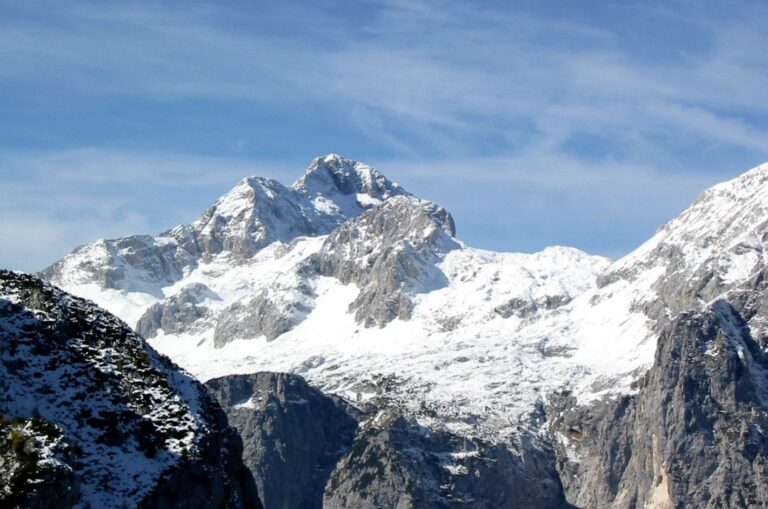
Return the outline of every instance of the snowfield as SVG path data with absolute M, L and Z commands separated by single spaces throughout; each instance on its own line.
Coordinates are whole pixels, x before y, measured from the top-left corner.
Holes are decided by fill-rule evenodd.
M 452 246 L 437 248 L 436 278 L 406 291 L 414 306 L 409 318 L 398 317 L 382 326 L 365 327 L 350 308 L 362 288 L 306 269 L 337 226 L 369 214 L 395 195 L 408 194 L 370 167 L 331 155 L 315 160 L 305 176 L 292 187 L 315 208 L 311 214 L 330 226 L 287 237 L 294 225 L 273 225 L 281 236 L 247 257 L 223 249 L 182 268 L 176 279 L 150 282 L 130 265 L 120 283 L 111 287 L 94 281 L 92 268 L 120 265 L 125 259 L 108 255 L 108 244 L 101 240 L 65 258 L 50 278 L 67 291 L 91 299 L 134 326 L 152 304 L 162 303 L 194 284 L 203 284 L 210 292 L 194 304 L 202 317 L 183 323 L 182 332 L 159 331 L 147 341 L 201 380 L 229 374 L 269 370 L 299 373 L 319 388 L 361 403 L 373 398 L 384 399 L 423 417 L 436 420 L 455 431 L 505 437 L 528 423 L 552 391 L 570 390 L 581 402 L 633 391 L 632 385 L 651 365 L 656 347 L 656 326 L 679 311 L 665 303 L 665 293 L 675 292 L 700 305 L 748 278 L 766 259 L 768 213 L 768 165 L 762 165 L 732 181 L 713 187 L 636 251 L 615 262 L 568 247 L 552 247 L 533 254 L 491 252 L 470 248 L 454 238 Z M 213 344 L 217 324 L 236 302 L 247 308 L 253 297 L 265 292 L 277 314 L 284 313 L 295 325 L 270 342 L 265 335 L 233 337 L 223 346 Z M 261 206 L 242 188 L 230 200 L 220 199 L 217 211 L 223 218 L 243 218 Z M 226 236 L 249 235 L 247 229 L 227 224 Z M 180 242 L 168 236 L 153 239 L 155 244 Z M 396 249 L 413 245 L 414 239 L 399 239 Z M 269 230 L 260 229 L 258 239 L 269 238 Z M 355 238 L 364 238 L 371 232 L 360 230 Z M 306 183 L 318 181 L 324 185 L 306 188 Z

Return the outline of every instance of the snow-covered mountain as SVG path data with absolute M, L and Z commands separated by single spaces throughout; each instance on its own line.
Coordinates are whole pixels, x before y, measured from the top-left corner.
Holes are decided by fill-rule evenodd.
M 768 225 L 768 165 L 760 166 L 734 180 L 712 188 L 635 252 L 615 262 L 566 247 L 554 247 L 535 254 L 497 253 L 470 248 L 457 239 L 451 214 L 437 205 L 415 197 L 371 167 L 332 155 L 314 160 L 303 177 L 289 188 L 271 179 L 246 178 L 193 222 L 157 235 L 98 241 L 79 248 L 43 272 L 44 276 L 72 293 L 90 298 L 132 324 L 152 345 L 203 380 L 223 375 L 267 370 L 298 373 L 324 390 L 358 402 L 374 401 L 401 408 L 430 426 L 502 439 L 528 426 L 550 394 L 568 389 L 583 404 L 608 394 L 633 393 L 637 379 L 653 364 L 657 333 L 680 311 L 700 307 L 743 282 L 764 264 Z

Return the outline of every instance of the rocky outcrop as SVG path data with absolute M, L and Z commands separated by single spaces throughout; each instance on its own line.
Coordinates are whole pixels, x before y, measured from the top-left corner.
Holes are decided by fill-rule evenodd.
M 502 304 L 494 307 L 494 313 L 504 318 L 508 318 L 512 316 L 517 316 L 521 318 L 526 318 L 535 314 L 542 310 L 550 310 L 558 308 L 565 305 L 571 301 L 570 295 L 547 295 L 541 298 L 535 299 L 513 298 Z
M 447 280 L 436 264 L 446 252 L 460 247 L 454 239 L 455 227 L 451 215 L 444 209 L 430 202 L 411 197 L 403 196 L 389 199 L 384 204 L 345 223 L 330 234 L 317 254 L 312 257 L 310 263 L 319 274 L 336 278 L 345 284 L 354 283 L 362 290 L 349 308 L 355 312 L 356 319 L 367 326 L 382 326 L 396 318 L 409 319 L 413 308 L 412 295 L 446 286 Z
M 240 301 L 234 303 L 218 313 L 214 330 L 214 347 L 219 348 L 236 339 L 249 339 L 264 336 L 268 342 L 291 330 L 305 319 L 314 307 L 315 292 L 311 281 L 313 276 L 306 270 L 299 270 L 294 273 L 286 275 L 273 283 L 270 288 L 262 290 L 253 298 L 244 302 Z
M 254 474 L 266 508 L 439 508 L 458 507 L 481 508 L 560 508 L 566 506 L 551 451 L 545 443 L 528 435 L 513 446 L 494 444 L 480 439 L 463 437 L 447 431 L 429 429 L 402 415 L 395 407 L 381 411 L 372 406 L 364 412 L 339 399 L 330 397 L 311 387 L 300 376 L 281 373 L 258 373 L 250 375 L 233 375 L 211 380 L 206 384 L 222 404 L 231 422 L 239 431 L 245 443 L 245 461 Z
M 657 233 L 633 253 L 618 262 L 598 278 L 598 286 L 603 287 L 620 280 L 635 282 L 653 273 L 654 302 L 640 302 L 649 317 L 662 326 L 679 313 L 697 308 L 744 282 L 750 275 L 768 262 L 768 204 L 764 197 L 768 189 L 768 165 L 761 165 L 733 180 L 716 185 L 703 193 L 682 213 L 659 229 Z
M 768 270 L 763 270 L 753 276 L 748 282 L 702 310 L 682 313 L 665 328 L 660 337 L 653 367 L 639 382 L 639 393 L 585 407 L 569 408 L 574 402 L 562 397 L 553 405 L 553 429 L 559 441 L 559 467 L 569 501 L 581 507 L 632 508 L 636 507 L 679 508 L 765 507 L 768 503 L 768 370 L 768 357 L 765 352 L 768 284 Z
M 194 329 L 195 322 L 211 317 L 211 311 L 203 304 L 205 300 L 220 300 L 220 298 L 205 285 L 200 283 L 194 283 L 184 287 L 177 293 L 166 299 L 150 306 L 137 323 L 136 330 L 143 338 L 151 338 L 156 336 L 158 331 L 162 330 L 167 334 L 186 332 Z
M 361 290 L 350 306 L 357 321 L 367 326 L 382 326 L 396 318 L 409 319 L 413 311 L 413 295 L 446 286 L 447 278 L 436 265 L 446 252 L 460 246 L 453 238 L 456 229 L 449 213 L 435 204 L 408 196 L 396 196 L 336 228 L 323 243 L 319 252 L 312 255 L 292 273 L 280 277 L 250 300 L 236 302 L 220 313 L 215 326 L 214 343 L 217 348 L 237 338 L 255 338 L 263 335 L 270 341 L 291 330 L 304 320 L 314 307 L 315 294 L 312 282 L 319 276 L 331 276 L 345 284 L 355 283 Z M 389 191 L 379 189 L 377 193 L 386 197 Z
M 316 294 L 313 285 L 318 276 L 335 277 L 345 284 L 354 283 L 362 289 L 350 306 L 357 320 L 367 326 L 383 325 L 396 318 L 409 319 L 413 308 L 413 295 L 447 285 L 447 280 L 436 264 L 447 251 L 459 247 L 452 236 L 455 232 L 452 218 L 447 211 L 431 203 L 408 196 L 396 196 L 336 228 L 323 243 L 321 249 L 295 268 L 293 272 L 281 275 L 251 299 L 235 302 L 217 314 L 214 333 L 214 346 L 219 348 L 236 339 L 248 339 L 264 336 L 269 342 L 299 325 L 314 309 Z M 163 303 L 152 306 L 139 323 L 141 329 L 152 334 L 157 329 L 158 317 L 167 308 L 172 316 L 180 315 L 175 299 L 167 299 Z M 183 310 L 197 318 L 196 309 L 187 305 Z M 390 191 L 374 188 L 377 194 L 387 197 Z
M 0 506 L 46 507 L 144 507 L 235 508 L 260 506 L 252 477 L 241 461 L 241 439 L 228 424 L 224 413 L 205 388 L 157 353 L 121 321 L 88 301 L 70 296 L 32 276 L 0 270 Z
M 208 260 L 224 251 L 229 254 L 233 261 L 243 261 L 251 257 L 264 247 L 276 241 L 288 242 L 299 235 L 316 235 L 325 231 L 330 227 L 306 199 L 299 193 L 272 179 L 257 177 L 250 177 L 243 180 L 233 189 L 218 200 L 191 225 L 191 230 L 196 240 L 202 260 Z
M 244 440 L 244 461 L 253 473 L 265 505 L 268 509 L 311 508 L 322 508 L 323 491 L 332 468 L 352 442 L 357 426 L 354 410 L 340 401 L 329 397 L 311 387 L 299 376 L 281 373 L 258 373 L 250 375 L 234 375 L 211 380 L 206 384 L 223 406 L 232 425 L 238 429 Z
M 431 430 L 395 413 L 384 411 L 368 422 L 332 473 L 324 495 L 324 508 L 378 508 L 382 507 L 413 508 L 566 508 L 562 489 L 548 451 L 529 444 L 517 451 L 510 450 L 507 446 L 459 436 L 446 431 Z
M 322 210 L 337 227 L 346 220 L 352 218 L 394 196 L 412 196 L 398 184 L 390 181 L 376 169 L 365 164 L 341 157 L 335 154 L 330 154 L 326 156 L 315 158 L 303 176 L 293 184 L 292 188 L 308 198 L 318 210 Z

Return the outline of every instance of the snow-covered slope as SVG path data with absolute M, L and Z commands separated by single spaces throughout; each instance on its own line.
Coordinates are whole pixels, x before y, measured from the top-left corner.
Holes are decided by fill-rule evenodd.
M 0 507 L 165 507 L 170 493 L 179 507 L 251 507 L 259 504 L 240 459 L 241 445 L 220 408 L 197 381 L 158 354 L 120 320 L 90 302 L 72 296 L 32 276 L 0 270 Z M 192 482 L 197 486 L 182 493 L 180 483 Z
M 614 263 L 571 248 L 553 247 L 536 254 L 496 253 L 469 248 L 456 238 L 452 217 L 442 208 L 414 197 L 370 167 L 331 155 L 317 159 L 290 189 L 271 181 L 263 195 L 242 188 L 264 180 L 248 178 L 195 222 L 154 238 L 142 236 L 141 249 L 120 248 L 127 240 L 101 241 L 79 249 L 44 272 L 54 283 L 92 299 L 134 323 L 151 344 L 202 379 L 261 370 L 296 372 L 322 388 L 362 402 L 373 398 L 400 406 L 456 430 L 499 436 L 525 425 L 550 391 L 569 389 L 583 402 L 609 393 L 632 392 L 632 383 L 652 364 L 658 329 L 680 310 L 704 304 L 742 280 L 764 263 L 768 214 L 768 164 L 712 189 L 635 252 Z M 172 253 L 163 252 L 164 245 L 176 245 Z M 102 276 L 120 271 L 120 279 Z

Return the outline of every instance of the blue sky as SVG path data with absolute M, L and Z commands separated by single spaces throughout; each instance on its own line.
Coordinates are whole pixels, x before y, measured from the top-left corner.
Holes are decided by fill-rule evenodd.
M 449 1 L 263 2 L 0 2 L 0 259 L 0 267 L 37 271 L 78 245 L 98 238 L 157 232 L 192 219 L 245 175 L 264 175 L 291 184 L 315 156 L 335 152 L 373 165 L 414 193 L 442 204 L 455 215 L 459 237 L 473 246 L 506 251 L 533 251 L 555 243 L 617 258 L 637 246 L 708 187 L 768 160 L 768 3 L 732 1 L 453 2 Z

